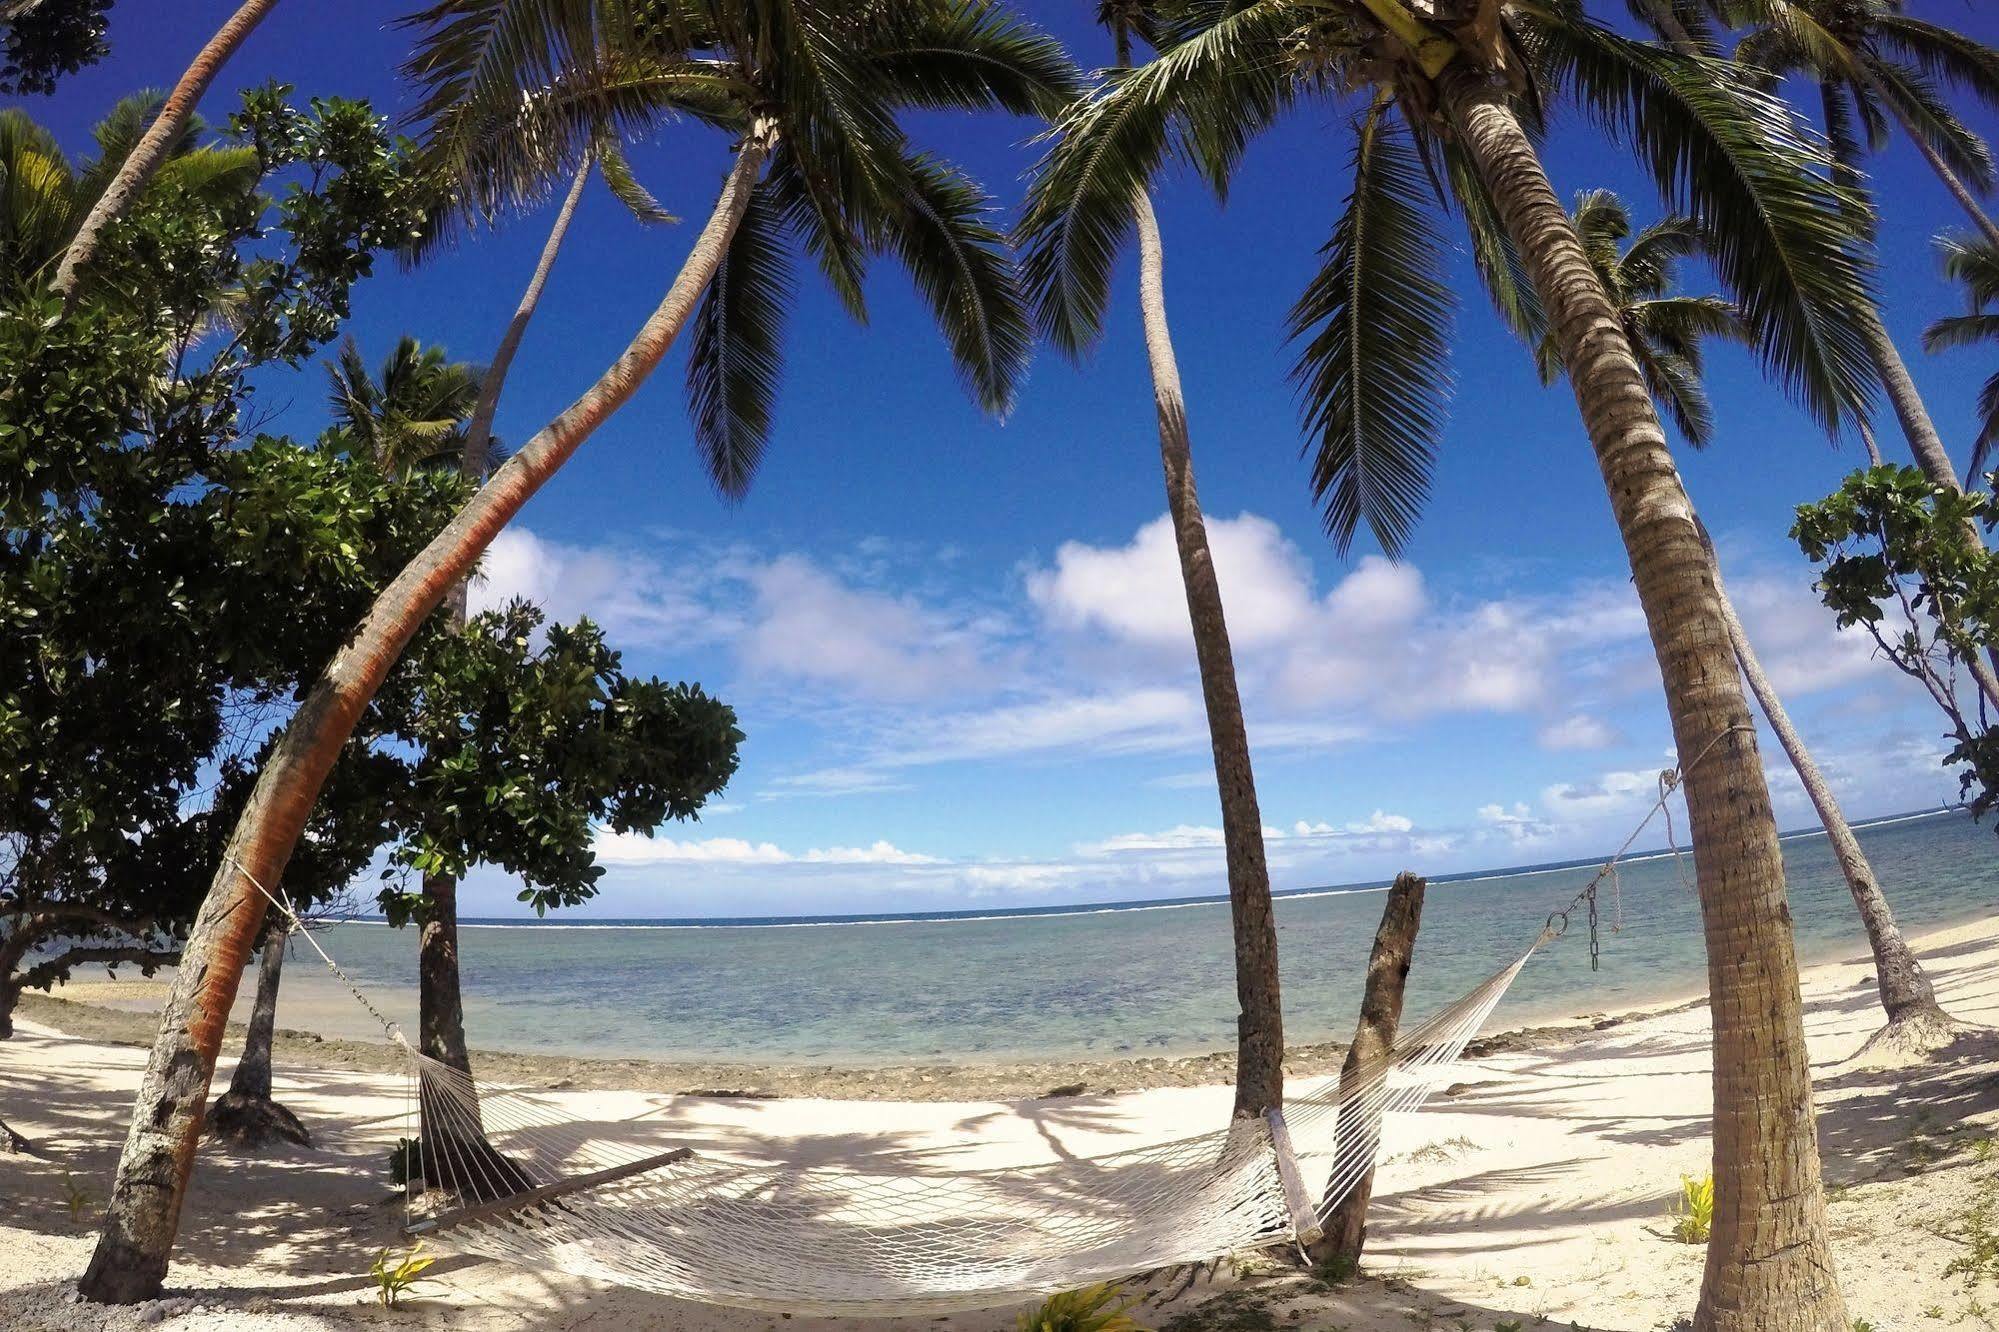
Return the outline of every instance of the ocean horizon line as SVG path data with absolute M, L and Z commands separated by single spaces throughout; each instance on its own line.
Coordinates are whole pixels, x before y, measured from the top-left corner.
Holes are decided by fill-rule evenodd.
M 555 919 L 540 917 L 460 917 L 460 929 L 665 930 L 782 929 L 981 922 L 1201 908 L 1228 904 L 1227 893 L 1169 898 L 918 912 L 830 913 L 822 915 L 723 917 L 618 917 Z M 1601 866 L 1607 857 L 1600 855 L 1560 861 L 1478 869 L 1427 876 L 1432 887 L 1459 886 L 1499 879 L 1561 873 Z M 1272 891 L 1272 899 L 1295 900 L 1384 892 L 1391 885 L 1389 880 L 1366 880 L 1345 884 L 1312 886 Z M 1896 813 L 1852 823 L 1854 829 L 1868 829 L 1966 812 L 1962 805 Z M 1635 864 L 1691 855 L 1690 846 L 1664 847 L 1626 855 L 1620 863 Z M 1815 826 L 1779 832 L 1781 842 L 1826 836 L 1824 827 Z M 388 925 L 381 915 L 357 915 L 337 922 L 343 925 Z

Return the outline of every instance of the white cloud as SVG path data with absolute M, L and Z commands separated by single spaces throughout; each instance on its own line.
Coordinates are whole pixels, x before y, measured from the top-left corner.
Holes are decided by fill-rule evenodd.
M 1779 695 L 1788 697 L 1837 687 L 1863 680 L 1886 678 L 1894 669 L 1875 656 L 1876 646 L 1868 632 L 1857 626 L 1843 630 L 1810 590 L 1809 579 L 1802 573 L 1790 576 L 1762 573 L 1728 581 L 1728 590 L 1754 650 Z
M 1105 548 L 1070 541 L 1058 548 L 1053 568 L 1031 572 L 1026 580 L 1029 597 L 1053 623 L 1069 629 L 1097 628 L 1129 643 L 1182 648 L 1191 641 L 1191 631 L 1176 541 L 1169 516 L 1162 515 L 1141 527 L 1128 546 Z M 1207 534 L 1232 641 L 1239 647 L 1248 648 L 1288 638 L 1310 611 L 1310 573 L 1298 551 L 1269 520 L 1246 513 L 1234 519 L 1209 519 Z
M 1549 723 L 1539 731 L 1538 740 L 1542 747 L 1553 750 L 1582 750 L 1606 748 L 1618 742 L 1620 735 L 1616 729 L 1598 717 L 1582 713 L 1576 713 Z
M 598 860 L 608 865 L 627 866 L 679 863 L 719 865 L 823 864 L 832 865 L 934 865 L 946 863 L 939 858 L 906 851 L 882 839 L 864 847 L 832 846 L 793 854 L 770 842 L 753 842 L 739 838 L 677 839 L 600 830 L 592 847 Z
M 1534 814 L 1525 802 L 1516 802 L 1509 807 L 1498 803 L 1490 803 L 1479 807 L 1476 813 L 1481 823 L 1496 830 L 1514 844 L 1530 844 L 1548 840 L 1554 833 L 1552 826 Z
M 904 764 L 1036 754 L 1058 749 L 1085 748 L 1097 753 L 1127 753 L 1180 746 L 1202 736 L 1200 707 L 1191 694 L 1181 689 L 1139 688 L 1119 692 L 1052 698 L 927 719 L 907 732 L 891 750 L 891 763 Z
M 737 653 L 748 670 L 824 684 L 863 698 L 908 700 L 966 691 L 988 678 L 981 636 L 914 601 L 852 588 L 800 556 L 782 556 L 747 574 L 756 599 L 751 621 L 737 643 Z
M 702 600 L 690 582 L 653 557 L 606 546 L 584 547 L 547 540 L 527 528 L 504 528 L 489 547 L 468 592 L 468 609 L 473 613 L 498 608 L 515 599 L 525 599 L 541 607 L 552 622 L 569 622 L 586 615 L 605 628 L 616 647 L 713 642 L 734 632 L 732 616 Z

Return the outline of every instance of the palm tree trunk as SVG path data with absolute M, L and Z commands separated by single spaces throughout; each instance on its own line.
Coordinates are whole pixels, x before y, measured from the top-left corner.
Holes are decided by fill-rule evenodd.
M 470 1073 L 469 1051 L 464 1031 L 456 907 L 457 882 L 452 876 L 426 875 L 423 882 L 426 911 L 419 934 L 419 1048 L 423 1053 L 465 1073 Z M 526 288 L 486 370 L 461 453 L 461 474 L 475 485 L 483 483 L 489 464 L 493 422 L 507 373 L 531 321 L 594 164 L 594 157 L 586 153 L 560 206 Z M 463 580 L 454 587 L 447 601 L 454 627 L 465 621 L 467 585 Z
M 1142 188 L 1132 199 L 1139 245 L 1139 294 L 1156 407 L 1162 466 L 1192 627 L 1220 799 L 1233 928 L 1239 1012 L 1235 1115 L 1251 1118 L 1282 1104 L 1284 1039 L 1276 935 L 1262 827 L 1242 707 L 1220 593 L 1195 484 L 1182 389 L 1164 303 L 1162 244 L 1152 205 Z
M 1891 1027 L 1950 1028 L 1952 1024 L 1937 1003 L 1932 985 L 1901 933 L 1872 867 L 1817 765 L 1802 740 L 1765 671 L 1729 598 L 1716 560 L 1713 571 L 1717 599 L 1737 661 L 1759 705 L 1818 814 L 1866 930 L 1875 962 L 1877 989 Z M 1711 560 L 1714 548 L 1702 533 Z
M 269 1100 L 272 1090 L 272 1053 L 278 997 L 288 935 L 280 929 L 268 930 L 261 955 L 256 992 L 242 1056 L 232 1076 L 229 1090 L 235 1094 Z
M 1801 995 L 1779 841 L 1749 713 L 1704 547 L 1650 396 L 1621 324 L 1505 92 L 1470 71 L 1458 70 L 1440 80 L 1444 113 L 1481 174 L 1543 301 L 1610 498 L 1661 669 L 1692 828 L 1708 963 L 1713 1036 L 1715 1219 L 1695 1321 L 1696 1332 L 1849 1332 L 1829 1249 Z
M 453 585 L 464 578 L 499 531 L 600 425 L 628 401 L 671 347 L 721 263 L 771 146 L 772 132 L 759 123 L 742 144 L 710 218 L 664 298 L 624 352 L 580 398 L 525 444 L 390 583 L 305 698 L 265 763 L 190 931 L 142 1082 L 96 1251 L 79 1287 L 87 1299 L 125 1304 L 157 1297 L 166 1271 L 199 1136 L 202 1105 L 245 960 L 262 924 L 267 900 L 256 884 L 276 885 L 339 752 L 412 636 Z
M 218 72 L 273 7 L 277 0 L 245 0 L 195 57 L 162 106 L 154 122 L 134 146 L 114 178 L 90 210 L 62 258 L 50 288 L 63 298 L 66 310 L 74 301 L 81 268 L 94 256 L 105 229 L 128 212 L 182 130 Z
M 1889 94 L 1863 59 L 1855 62 L 1861 79 L 1873 93 L 1876 103 L 1887 107 L 1910 141 L 1918 150 L 1973 223 L 1992 244 L 1999 245 L 1999 227 L 1980 205 L 1965 183 L 1925 136 L 1918 132 L 1900 102 Z
M 1645 0 L 1646 13 L 1655 28 L 1679 54 L 1695 57 L 1703 55 L 1699 45 L 1675 12 L 1669 0 Z
M 503 386 L 516 352 L 535 313 L 545 285 L 574 216 L 595 159 L 586 152 L 554 220 L 528 284 L 482 378 L 479 396 L 468 425 L 462 456 L 462 474 L 476 483 L 483 481 L 489 459 L 492 425 Z

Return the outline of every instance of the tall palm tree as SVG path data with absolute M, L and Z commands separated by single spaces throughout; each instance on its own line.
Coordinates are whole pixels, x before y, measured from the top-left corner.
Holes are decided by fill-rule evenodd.
M 1712 440 L 1712 412 L 1703 381 L 1703 342 L 1715 336 L 1743 342 L 1748 332 L 1733 304 L 1718 296 L 1675 292 L 1678 263 L 1699 253 L 1704 243 L 1698 227 L 1686 216 L 1668 215 L 1632 236 L 1629 209 L 1609 190 L 1579 193 L 1571 215 L 1578 235 L 1618 313 L 1652 394 L 1692 448 L 1703 448 Z M 1716 595 L 1732 648 L 1751 691 L 1818 814 L 1868 936 L 1876 967 L 1876 987 L 1889 1022 L 1856 1057 L 1863 1059 L 1920 1052 L 1956 1038 L 1960 1028 L 1938 1006 L 1933 987 L 1901 933 L 1871 864 L 1761 663 L 1725 589 L 1718 561 L 1702 532 L 1713 567 Z M 1544 384 L 1562 371 L 1549 339 L 1535 350 Z
M 277 0 L 246 0 L 207 42 L 161 104 L 149 127 L 133 143 L 75 231 L 50 286 L 63 299 L 67 309 L 75 300 L 80 271 L 95 254 L 106 228 L 129 211 L 154 173 L 173 155 L 174 145 L 183 140 L 201 99 L 223 65 L 274 6 Z
M 1996 171 L 1989 147 L 1955 115 L 1938 85 L 1944 83 L 1990 106 L 1999 107 L 1999 51 L 1943 26 L 1907 16 L 1900 0 L 1727 0 L 1734 14 L 1754 25 L 1737 46 L 1736 60 L 1774 75 L 1795 75 L 1818 85 L 1824 124 L 1840 183 L 1857 193 L 1863 191 L 1862 161 L 1885 146 L 1891 121 L 1903 131 L 1984 235 L 1999 243 L 1999 229 L 1973 196 L 1991 189 Z M 1912 376 L 1877 312 L 1870 310 L 1862 324 L 1886 394 L 1919 465 L 1935 484 L 1956 487 L 1956 472 Z M 1985 662 L 1973 666 L 1989 702 L 1999 707 L 1999 681 Z
M 122 97 L 92 130 L 96 156 L 71 164 L 52 135 L 18 107 L 0 110 L 0 282 L 27 286 L 45 282 L 51 269 L 60 262 L 87 213 L 99 199 L 138 138 L 156 115 L 164 95 L 150 89 Z M 180 133 L 165 146 L 165 158 L 154 178 L 160 183 L 218 203 L 238 195 L 256 179 L 257 165 L 253 149 L 201 144 L 206 126 L 197 115 L 183 123 Z
M 884 252 L 902 263 L 935 316 L 975 399 L 993 411 L 1008 406 L 1030 348 L 1029 322 L 983 192 L 951 164 L 915 149 L 897 119 L 908 108 L 1042 112 L 1074 90 L 1072 68 L 1057 44 L 994 6 L 974 0 L 893 0 L 859 10 L 838 0 L 661 0 L 645 8 L 658 23 L 633 36 L 623 77 L 608 87 L 553 91 L 525 109 L 520 130 L 555 141 L 602 123 L 605 103 L 644 83 L 656 100 L 728 135 L 734 157 L 712 210 L 664 297 L 625 350 L 572 405 L 521 446 L 388 587 L 303 700 L 265 763 L 191 928 L 152 1052 L 82 1293 L 95 1301 L 126 1302 L 157 1296 L 167 1267 L 226 1015 L 268 905 L 257 885 L 277 883 L 338 753 L 410 638 L 511 517 L 648 378 L 685 327 L 694 324 L 689 371 L 696 440 L 712 480 L 725 493 L 741 493 L 762 454 L 779 367 L 778 337 L 790 293 L 789 258 L 794 243 L 806 248 L 851 307 L 860 307 L 867 260 Z
M 368 460 L 390 476 L 406 476 L 419 469 L 445 467 L 458 470 L 465 446 L 467 422 L 481 388 L 483 371 L 466 363 L 449 361 L 442 347 L 425 347 L 414 337 L 403 335 L 375 373 L 371 373 L 351 335 L 343 343 L 334 362 L 328 363 L 329 406 L 340 448 Z
M 557 85 L 601 84 L 616 71 L 541 64 L 551 55 L 598 64 L 628 46 L 629 12 L 613 0 L 531 0 L 499 10 L 481 0 L 444 0 L 400 22 L 422 33 L 403 73 L 425 92 L 411 119 L 423 126 L 422 165 L 437 189 L 429 224 L 408 257 L 417 261 L 476 219 L 487 220 L 542 200 L 560 176 L 558 160 L 516 132 L 523 104 Z M 489 470 L 493 426 L 503 388 L 594 169 L 634 216 L 645 222 L 669 221 L 671 216 L 638 183 L 621 147 L 621 123 L 609 115 L 585 134 L 569 130 L 583 144 L 531 275 L 485 370 L 464 436 L 460 474 L 471 484 L 482 484 Z M 419 928 L 419 1044 L 424 1053 L 470 1074 L 470 1055 L 464 1034 L 457 931 L 457 879 L 433 870 L 422 877 L 425 906 Z M 565 35 L 552 46 L 509 41 L 509 12 L 551 24 Z M 455 627 L 466 621 L 467 584 L 461 582 L 446 597 L 446 611 Z M 674 110 L 669 96 L 632 119 L 643 128 Z
M 1536 303 L 1557 343 L 1626 548 L 1666 688 L 1696 845 L 1714 1024 L 1716 1218 L 1695 1326 L 1701 1330 L 1846 1328 L 1828 1245 L 1801 1002 L 1776 824 L 1704 547 L 1631 342 L 1548 178 L 1536 137 L 1539 107 L 1563 97 L 1619 138 L 1717 242 L 1711 261 L 1749 322 L 1764 360 L 1826 425 L 1841 423 L 1864 399 L 1870 372 L 1851 320 L 1866 300 L 1865 251 L 1853 201 L 1813 169 L 1818 156 L 1791 115 L 1728 67 L 1627 39 L 1587 19 L 1573 0 L 1434 0 L 1419 11 L 1398 0 L 1213 0 L 1151 64 L 1112 79 L 1067 114 L 1029 197 L 1025 264 L 1047 325 L 1065 342 L 1085 342 L 1100 323 L 1112 258 L 1131 224 L 1130 200 L 1177 149 L 1223 185 L 1255 135 L 1301 98 L 1361 92 L 1352 195 L 1292 320 L 1305 345 L 1296 373 L 1316 451 L 1312 478 L 1330 533 L 1343 544 L 1363 520 L 1394 549 L 1425 496 L 1443 409 L 1451 297 L 1430 183 L 1438 179 L 1470 226 L 1473 253 L 1507 317 L 1522 325 Z
M 1970 305 L 1969 313 L 1936 319 L 1924 333 L 1924 349 L 1931 352 L 1999 341 L 1999 245 L 1980 237 L 1946 236 L 1938 239 L 1945 275 L 1965 289 Z M 1966 485 L 1974 484 L 1993 460 L 1992 448 L 1999 439 L 1999 372 L 1984 383 L 1978 399 L 1979 431 L 1966 467 Z
M 1194 476 L 1185 403 L 1164 300 L 1163 245 L 1148 189 L 1134 189 L 1128 204 L 1139 250 L 1137 292 L 1153 389 L 1161 463 L 1189 613 L 1221 808 L 1239 1010 L 1235 1114 L 1252 1117 L 1282 1102 L 1283 1031 L 1276 932 L 1260 812 L 1230 638 Z M 1098 19 L 1112 34 L 1118 67 L 1128 67 L 1133 36 L 1149 40 L 1158 28 L 1152 5 L 1143 0 L 1099 0 Z M 1061 336 L 1056 337 L 1068 354 L 1079 355 L 1085 347 Z

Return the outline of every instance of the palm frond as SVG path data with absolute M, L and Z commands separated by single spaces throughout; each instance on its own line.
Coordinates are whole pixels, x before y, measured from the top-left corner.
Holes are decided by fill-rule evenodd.
M 992 109 L 1052 119 L 1085 89 L 1081 74 L 1060 42 L 1002 7 L 977 0 L 954 0 L 946 4 L 894 6 L 875 33 L 872 57 L 904 106 L 977 111 Z
M 1983 476 L 1992 457 L 1995 444 L 1999 444 L 1999 375 L 1993 375 L 1981 388 L 1977 401 L 1980 429 L 1967 462 L 1967 485 L 1975 484 L 1975 479 Z
M 900 214 L 886 230 L 890 246 L 910 274 L 951 347 L 955 361 L 969 391 L 987 411 L 1002 416 L 1009 412 L 1032 351 L 1032 327 L 1004 234 L 989 223 L 994 203 L 964 172 L 931 156 L 917 155 L 907 159 Z
M 1934 84 L 1916 70 L 1871 57 L 1866 62 L 1867 71 L 1880 98 L 1894 109 L 1906 130 L 1923 141 L 1957 173 L 1982 192 L 1991 190 L 1995 177 L 1994 161 L 1984 141 L 1958 118 Z
M 1449 395 L 1449 343 L 1455 303 L 1444 276 L 1443 253 L 1420 164 L 1400 123 L 1378 105 L 1358 124 L 1352 160 L 1354 183 L 1345 211 L 1324 251 L 1322 266 L 1289 314 L 1289 335 L 1306 343 L 1292 371 L 1313 456 L 1311 484 L 1327 534 L 1343 553 L 1364 521 L 1389 555 L 1401 552 L 1427 494 Z
M 1464 221 L 1476 270 L 1499 318 L 1515 336 L 1531 346 L 1539 344 L 1545 332 L 1546 318 L 1539 296 L 1485 183 L 1468 156 L 1455 140 L 1440 140 L 1441 155 L 1451 195 Z
M 1053 144 L 1034 170 L 1019 231 L 1023 276 L 1043 331 L 1065 354 L 1080 356 L 1098 336 L 1114 263 L 1133 226 L 1133 197 L 1149 185 L 1174 144 L 1176 125 L 1195 125 L 1181 140 L 1211 175 L 1226 170 L 1260 110 L 1256 97 L 1241 97 L 1237 80 L 1275 57 L 1262 46 L 1290 20 L 1283 0 L 1260 0 L 1187 38 L 1141 68 L 1116 72 L 1094 93 L 1077 101 L 1053 126 Z
M 1707 239 L 1710 262 L 1755 334 L 1765 371 L 1831 432 L 1871 399 L 1874 371 L 1864 335 L 1873 302 L 1859 200 L 1826 179 L 1825 152 L 1785 104 L 1749 86 L 1739 71 L 1721 62 L 1685 57 L 1621 37 L 1587 20 L 1570 0 L 1520 0 L 1544 78 L 1570 93 L 1583 109 L 1637 154 L 1667 198 L 1693 219 Z
M 783 330 L 794 291 L 784 211 L 768 179 L 755 189 L 723 262 L 707 290 L 695 317 L 686 372 L 686 390 L 698 449 L 712 484 L 726 498 L 739 499 L 747 493 L 767 446 L 782 363 Z
M 1991 107 L 1999 107 L 1999 51 L 1960 32 L 1884 8 L 1872 15 L 1870 27 L 1874 45 L 1918 66 L 1931 80 L 1947 82 Z
M 1924 331 L 1922 341 L 1925 351 L 1932 353 L 1991 343 L 1999 343 L 1999 314 L 1976 313 L 1941 317 L 1931 322 Z
M 1711 442 L 1714 424 L 1711 403 L 1703 384 L 1700 364 L 1683 356 L 1657 349 L 1647 349 L 1638 358 L 1649 392 L 1691 447 L 1702 450 Z
M 1942 272 L 1946 278 L 1965 287 L 1973 309 L 1977 310 L 1999 301 L 1999 247 L 1981 236 L 1947 234 L 1936 239 Z
M 679 219 L 656 200 L 635 177 L 621 143 L 612 135 L 605 133 L 597 137 L 594 152 L 596 163 L 608 189 L 640 222 L 651 224 L 675 223 Z

